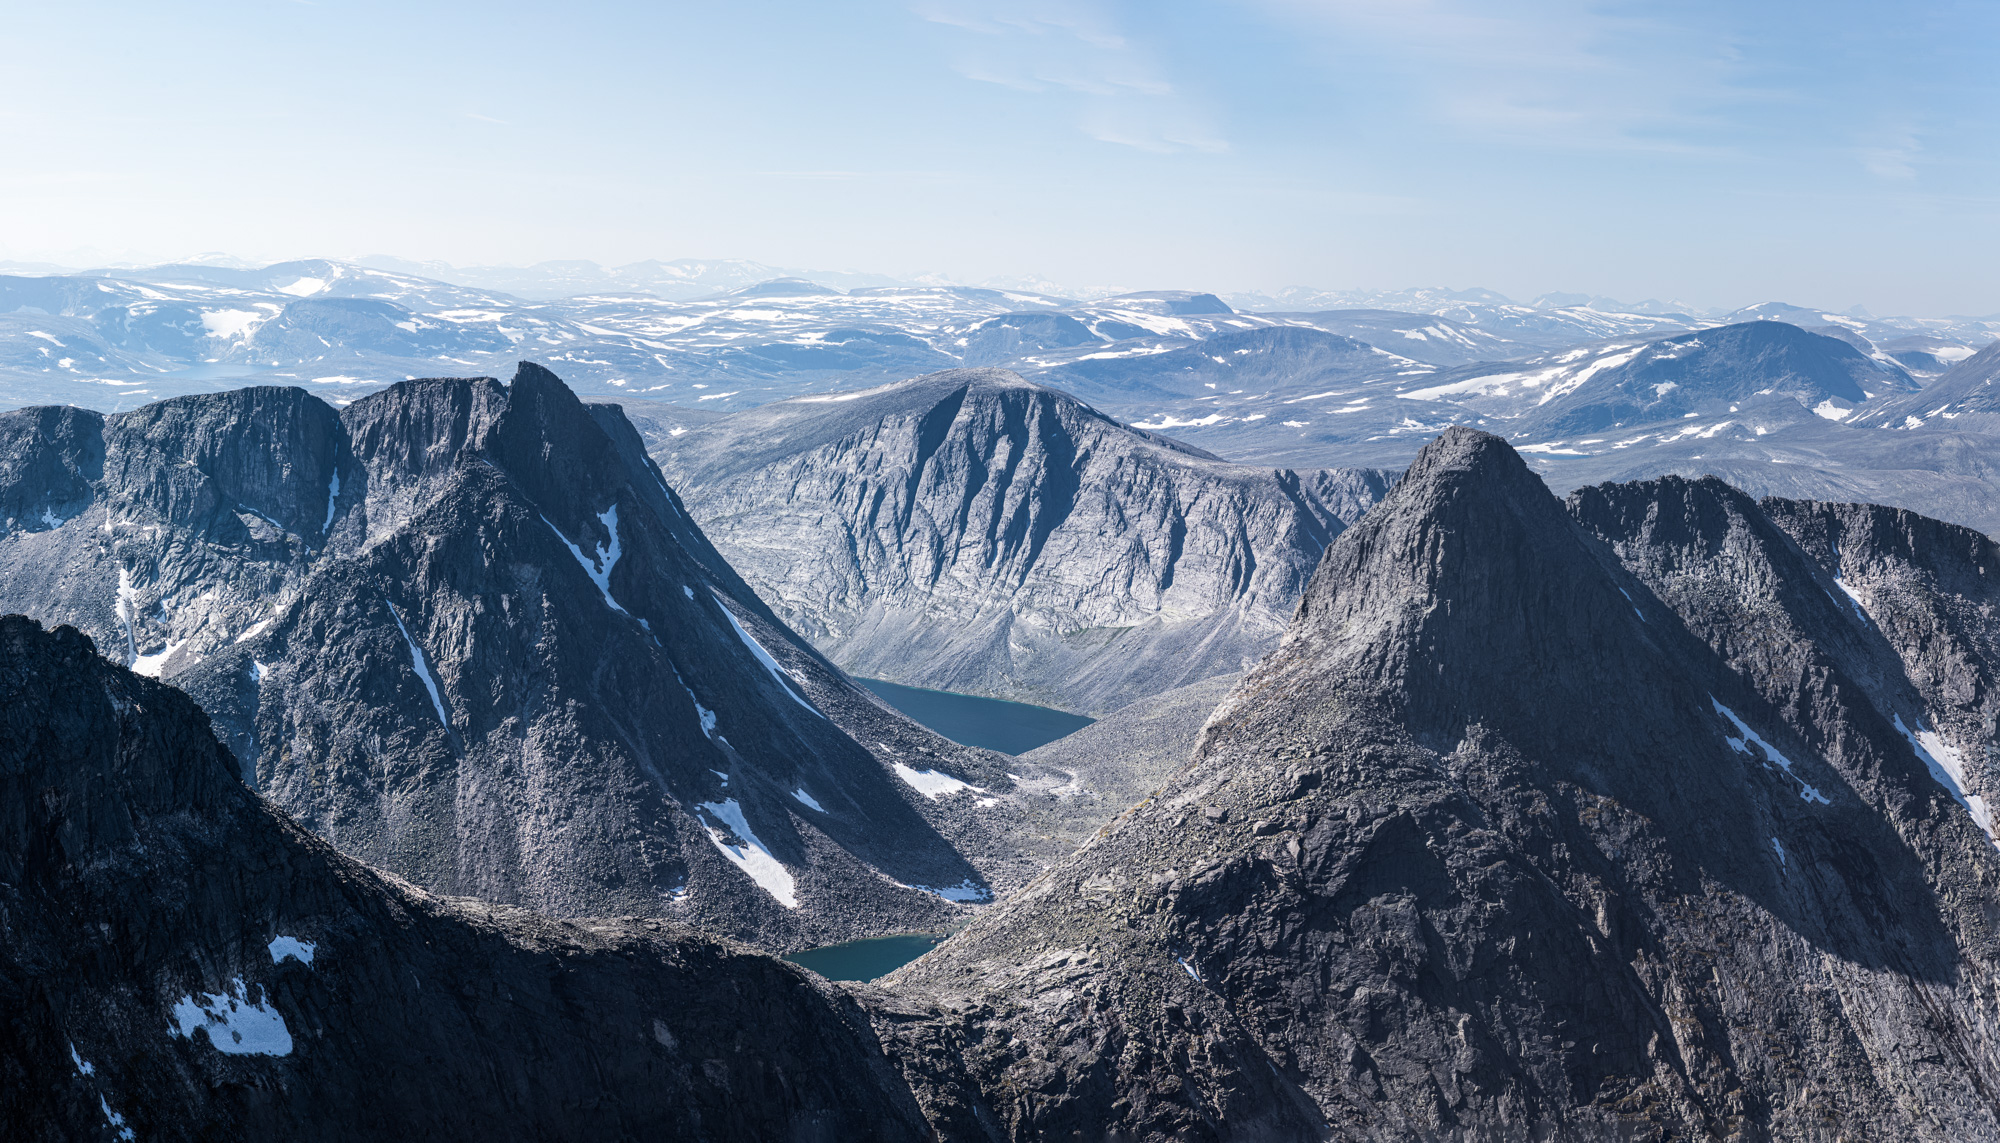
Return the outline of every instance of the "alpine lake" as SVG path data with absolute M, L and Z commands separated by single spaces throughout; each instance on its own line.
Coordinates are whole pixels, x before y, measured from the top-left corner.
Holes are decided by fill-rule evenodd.
M 1088 726 L 1095 720 L 1050 708 L 977 696 L 912 687 L 880 680 L 855 679 L 882 700 L 906 716 L 954 742 L 1013 755 L 1024 753 Z M 910 933 L 852 941 L 784 955 L 783 959 L 835 981 L 871 981 L 913 961 L 945 939 L 948 933 Z

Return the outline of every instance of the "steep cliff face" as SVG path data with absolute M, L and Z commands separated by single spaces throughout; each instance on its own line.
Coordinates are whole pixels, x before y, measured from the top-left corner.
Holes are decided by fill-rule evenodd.
M 1869 673 L 1909 683 L 1897 687 L 1895 711 L 1934 767 L 1969 801 L 1976 796 L 1988 807 L 2000 804 L 2000 772 L 1995 745 L 2000 742 L 2000 549 L 1985 534 L 1902 510 L 1874 505 L 1817 503 L 1766 498 L 1760 506 L 1824 574 L 1834 600 L 1847 605 L 1857 639 L 1870 653 Z
M 0 496 L 22 506 L 0 548 L 0 604 L 84 629 L 124 664 L 185 687 L 211 714 L 249 781 L 342 850 L 439 892 L 473 894 L 562 916 L 656 914 L 781 948 L 949 924 L 963 907 L 1031 877 L 1058 854 L 1016 841 L 1025 805 L 1007 769 L 1032 780 L 1039 772 L 949 743 L 885 710 L 779 623 L 694 526 L 615 407 L 584 407 L 551 373 L 525 364 L 510 386 L 488 379 L 413 380 L 334 411 L 302 391 L 266 389 L 179 399 L 100 421 L 32 409 L 0 418 L 28 447 Z
M 898 1045 L 931 1119 L 965 1138 L 1063 1135 L 1225 1139 L 1990 1138 L 2000 1133 L 1994 897 L 2000 858 L 1971 800 L 1955 797 L 1917 750 L 1978 752 L 1970 722 L 1911 723 L 1951 698 L 1949 654 L 1911 653 L 1936 671 L 1907 670 L 1778 519 L 1811 512 L 1764 508 L 1719 482 L 1665 481 L 1582 491 L 1564 508 L 1499 438 L 1453 429 L 1426 448 L 1391 496 L 1329 547 L 1283 644 L 1214 713 L 1188 766 L 1053 871 L 890 980 L 877 1025 Z
M 350 487 L 356 478 L 338 417 L 326 404 L 297 389 L 251 388 L 207 396 L 177 398 L 107 418 L 71 409 L 29 409 L 0 416 L 1 430 L 17 443 L 17 464 L 0 475 L 6 501 L 19 505 L 9 530 L 0 540 L 0 608 L 77 625 L 137 672 L 159 678 L 226 647 L 302 577 L 315 555 L 326 550 L 339 498 L 329 495 L 345 466 Z
M 201 711 L 180 692 L 103 661 L 78 631 L 0 618 L 0 1006 L 0 1134 L 11 1140 L 705 1139 L 925 1139 L 929 1134 L 850 1002 L 795 968 L 668 923 L 559 923 L 518 910 L 432 897 L 341 856 L 243 786 Z
M 859 393 L 783 401 L 651 440 L 654 455 L 716 546 L 783 618 L 851 674 L 1096 713 L 1220 673 L 1241 671 L 1273 647 L 1315 561 L 1327 543 L 1382 495 L 1391 478 L 1374 470 L 1277 471 L 1229 464 L 1176 442 L 1121 425 L 1066 396 L 999 370 L 955 370 Z

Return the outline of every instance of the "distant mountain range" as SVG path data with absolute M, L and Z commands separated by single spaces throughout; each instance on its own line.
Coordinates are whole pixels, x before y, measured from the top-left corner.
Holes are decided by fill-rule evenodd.
M 1653 337 L 1753 319 L 1781 320 L 1849 341 L 1859 352 L 1921 378 L 1933 377 L 2000 335 L 2000 321 L 1983 319 L 1877 319 L 1772 304 L 1724 315 L 1607 309 L 1605 299 L 1546 298 L 1527 306 L 1481 290 L 1230 298 L 1197 291 L 1143 291 L 1081 300 L 1047 292 L 796 272 L 745 262 L 648 262 L 605 271 L 589 263 L 551 263 L 514 275 L 460 273 L 449 267 L 373 258 L 368 265 L 314 259 L 253 268 L 214 260 L 139 269 L 0 275 L 0 406 L 59 402 L 111 410 L 166 396 L 258 382 L 309 385 L 338 403 L 402 378 L 452 372 L 504 374 L 522 356 L 549 362 L 586 394 L 618 393 L 730 408 L 962 365 L 1089 372 L 1077 363 L 1139 358 L 1192 348 L 1211 335 L 1278 327 L 1315 328 L 1382 349 L 1378 372 L 1400 360 L 1443 368 L 1520 360 L 1612 339 Z
M 1769 302 L 1717 317 L 1554 294 L 1526 306 L 1485 290 L 1426 290 L 1344 295 L 1287 292 L 1256 312 L 1201 290 L 1140 291 L 1085 301 L 1041 292 L 847 278 L 819 282 L 750 263 L 650 263 L 620 269 L 628 286 L 655 280 L 723 291 L 687 301 L 610 289 L 543 301 L 380 267 L 316 260 L 249 268 L 206 260 L 184 265 L 63 275 L 0 275 L 0 405 L 59 405 L 117 411 L 180 393 L 212 393 L 252 383 L 305 386 L 338 408 L 397 380 L 442 374 L 507 376 L 523 357 L 547 363 L 583 396 L 671 403 L 684 424 L 793 397 L 866 388 L 969 365 L 1010 370 L 1141 430 L 1178 437 L 1227 460 L 1302 470 L 1405 465 L 1421 442 L 1453 423 L 1506 434 L 1560 490 L 1591 479 L 1721 471 L 1758 492 L 1872 498 L 1990 528 L 1982 414 L 1916 398 L 2000 337 L 2000 318 L 1885 318 Z M 587 263 L 544 267 L 561 292 L 604 281 Z M 1918 427 L 1964 442 L 1936 447 L 1882 435 Z

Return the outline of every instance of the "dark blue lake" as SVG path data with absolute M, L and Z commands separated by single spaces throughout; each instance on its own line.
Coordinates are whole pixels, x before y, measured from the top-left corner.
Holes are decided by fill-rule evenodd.
M 1017 755 L 1059 739 L 1093 723 L 1094 719 L 1033 705 L 915 687 L 864 678 L 856 680 L 906 716 L 956 743 Z
M 944 939 L 944 934 L 905 934 L 895 936 L 866 939 L 787 954 L 782 959 L 803 966 L 831 981 L 866 981 L 876 979 L 916 959 Z

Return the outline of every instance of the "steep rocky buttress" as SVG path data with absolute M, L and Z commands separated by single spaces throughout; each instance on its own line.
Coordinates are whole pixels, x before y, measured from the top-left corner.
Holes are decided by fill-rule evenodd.
M 1607 486 L 1559 503 L 1499 438 L 1453 429 L 1427 447 L 1392 494 L 1328 549 L 1282 646 L 1222 703 L 1188 766 L 1049 874 L 886 982 L 876 1015 L 933 1120 L 955 1138 L 1398 1139 L 1982 1139 L 2000 1137 L 2000 946 L 1994 941 L 2000 858 L 1976 808 L 1935 777 L 1920 749 L 1978 755 L 1970 715 L 1945 719 L 1935 683 L 1903 662 L 1830 579 L 1804 523 L 1836 511 L 1757 503 L 1714 481 Z M 1965 541 L 1961 575 L 2000 574 L 1990 546 Z M 1873 561 L 1890 546 L 1846 541 L 1843 560 Z
M 0 414 L 0 434 L 19 446 L 0 471 L 0 498 L 14 515 L 0 543 L 0 607 L 83 628 L 117 660 L 186 689 L 211 715 L 249 782 L 342 850 L 436 892 L 475 895 L 560 916 L 662 915 L 781 949 L 952 924 L 966 906 L 1024 882 L 1060 853 L 1023 831 L 1034 767 L 952 744 L 886 709 L 781 624 L 700 533 L 615 406 L 584 406 L 552 373 L 526 363 L 509 386 L 487 378 L 402 382 L 336 412 L 302 390 L 265 388 L 175 399 L 109 418 L 62 409 Z
M 998 369 L 959 369 L 859 392 L 795 398 L 651 437 L 654 455 L 719 549 L 780 615 L 851 673 L 913 685 L 1002 697 L 1095 714 L 1221 673 L 1240 673 L 1275 646 L 1288 615 L 1324 547 L 1382 496 L 1393 476 L 1374 469 L 1288 470 L 1232 464 L 1173 440 L 1120 424 L 1069 396 Z
M 244 787 L 201 711 L 180 692 L 103 661 L 84 634 L 12 616 L 0 620 L 0 1026 L 0 1135 L 12 1141 L 481 1139 L 920 1140 L 932 1137 L 851 1001 L 801 970 L 667 922 L 566 924 L 500 905 L 435 898 L 340 855 Z

